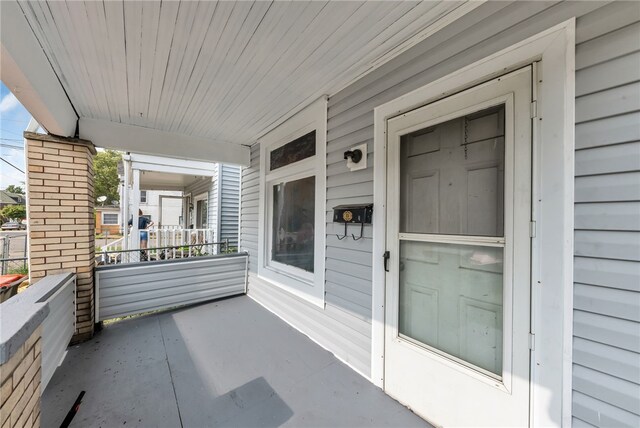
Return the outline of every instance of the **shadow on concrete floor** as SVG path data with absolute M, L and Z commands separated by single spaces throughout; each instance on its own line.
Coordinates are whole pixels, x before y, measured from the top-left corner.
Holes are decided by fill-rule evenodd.
M 393 426 L 400 427 L 429 426 L 425 422 L 319 346 L 246 296 L 242 296 L 123 321 L 107 326 L 88 342 L 70 348 L 66 359 L 56 372 L 42 397 L 42 427 L 58 427 L 80 392 L 87 391 L 83 402 L 71 425 L 77 427 L 208 427 L 219 426 L 242 427 L 308 426 L 319 427 Z

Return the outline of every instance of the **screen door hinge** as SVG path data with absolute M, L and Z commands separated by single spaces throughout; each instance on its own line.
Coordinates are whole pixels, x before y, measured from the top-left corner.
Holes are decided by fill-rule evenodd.
M 531 238 L 535 238 L 536 236 L 537 226 L 535 221 L 530 221 L 529 228 L 530 239 Z
M 536 350 L 535 349 L 535 334 L 531 333 L 528 334 L 529 338 L 529 349 L 532 351 Z
M 536 118 L 538 117 L 537 100 L 536 102 L 535 100 L 531 102 L 530 109 L 530 118 Z

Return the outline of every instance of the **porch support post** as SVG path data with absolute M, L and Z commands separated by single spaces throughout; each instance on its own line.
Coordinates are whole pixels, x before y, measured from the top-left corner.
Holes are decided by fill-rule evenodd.
M 132 244 L 131 249 L 140 249 L 140 236 L 138 226 L 140 196 L 140 170 L 134 168 L 132 171 L 133 178 L 133 182 L 131 195 L 132 201 L 131 207 L 133 218 L 131 233 L 131 242 Z M 132 261 L 138 261 L 139 253 L 135 252 L 128 255 Z
M 30 279 L 32 284 L 47 275 L 70 272 L 77 274 L 76 305 L 76 329 L 72 342 L 78 342 L 91 338 L 94 331 L 94 275 L 95 251 L 94 179 L 93 160 L 96 150 L 91 141 L 25 132 L 25 139 L 27 195 L 27 208 L 29 247 L 29 263 Z
M 131 193 L 129 184 L 130 182 L 130 161 L 128 155 L 123 156 L 124 177 L 123 194 L 121 204 L 123 215 L 122 214 L 123 234 L 123 249 L 126 250 L 130 248 L 128 222 L 130 215 L 130 207 L 129 202 Z

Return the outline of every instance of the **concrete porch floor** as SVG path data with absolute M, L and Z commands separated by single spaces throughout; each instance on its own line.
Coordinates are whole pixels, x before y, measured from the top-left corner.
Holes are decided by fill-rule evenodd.
M 90 341 L 70 348 L 66 358 L 53 377 L 42 397 L 42 427 L 58 427 L 80 392 L 86 391 L 82 404 L 72 423 L 74 427 L 209 427 L 213 426 L 258 427 L 276 426 L 317 427 L 395 426 L 400 427 L 427 426 L 425 422 L 309 339 L 246 296 L 242 296 L 123 321 L 107 326 Z

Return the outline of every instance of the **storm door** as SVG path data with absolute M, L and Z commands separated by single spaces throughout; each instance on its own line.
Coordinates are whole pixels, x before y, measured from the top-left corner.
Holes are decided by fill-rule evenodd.
M 530 247 L 531 189 L 531 66 L 388 120 L 387 225 L 388 272 L 386 276 L 385 390 L 434 424 L 448 426 L 510 425 L 527 426 L 529 418 Z

